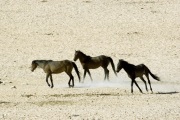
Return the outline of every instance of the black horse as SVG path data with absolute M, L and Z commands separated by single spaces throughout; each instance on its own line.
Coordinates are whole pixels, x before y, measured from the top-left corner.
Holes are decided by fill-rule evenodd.
M 160 81 L 159 77 L 151 73 L 151 72 L 148 68 L 148 67 L 143 64 L 141 64 L 136 66 L 127 62 L 128 61 L 120 60 L 119 61 L 117 66 L 117 70 L 116 71 L 118 72 L 123 68 L 131 79 L 132 80 L 131 83 L 131 93 L 133 93 L 133 84 L 134 82 L 136 86 L 137 86 L 141 93 L 142 93 L 142 91 L 135 80 L 137 77 L 141 77 L 140 78 L 145 84 L 146 90 L 148 91 L 147 85 L 145 79 L 144 81 L 143 75 L 145 75 L 147 77 L 149 85 L 150 85 L 150 88 L 153 94 L 152 86 L 151 88 L 151 83 L 149 77 L 149 73 L 155 80 Z

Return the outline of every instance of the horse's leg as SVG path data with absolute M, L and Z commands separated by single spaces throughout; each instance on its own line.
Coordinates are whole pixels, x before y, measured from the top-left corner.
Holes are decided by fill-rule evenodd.
M 109 81 L 109 70 L 107 68 L 107 78 Z
M 135 80 L 134 78 L 134 82 L 135 84 L 138 88 L 141 93 L 143 93 L 139 86 Z
M 143 76 L 139 78 L 144 82 L 147 93 L 148 91 L 148 90 L 146 82 L 143 77 Z
M 74 79 L 73 75 L 71 75 L 72 83 L 72 87 L 74 87 Z
M 104 70 L 105 76 L 104 80 L 107 80 L 105 79 L 109 80 L 109 70 L 107 68 L 109 64 L 109 60 L 107 61 L 108 60 L 104 60 L 102 66 Z
M 133 86 L 134 80 L 132 78 L 131 83 L 131 93 L 133 93 Z
M 48 72 L 46 75 L 46 81 L 48 86 L 50 87 L 50 85 L 48 81 L 48 79 L 50 75 Z
M 150 88 L 150 89 L 152 92 L 153 94 L 153 91 L 151 85 L 151 84 L 148 73 L 147 72 L 146 77 L 147 77 Z
M 52 74 L 50 74 L 51 86 L 52 89 L 54 86 L 53 81 Z
M 84 71 L 83 81 L 83 83 L 86 75 L 86 71 L 87 72 L 85 68 Z
M 105 76 L 104 81 L 107 77 L 107 80 L 109 80 L 109 70 L 106 68 L 104 68 Z
M 66 71 L 67 74 L 70 78 L 68 83 L 69 87 L 74 87 L 74 78 L 72 74 L 71 73 L 71 72 Z M 71 79 L 72 81 L 72 86 L 71 83 Z
M 91 76 L 91 74 L 88 68 L 87 71 L 91 79 L 92 82 L 93 80 Z
M 70 88 L 71 86 L 71 79 L 72 79 L 71 75 L 68 74 L 69 78 L 70 78 L 68 84 Z
M 104 73 L 105 75 L 104 80 L 106 80 L 107 72 L 106 74 L 106 69 L 104 67 Z
M 68 83 L 69 87 L 71 87 L 70 83 L 71 81 L 71 76 Z

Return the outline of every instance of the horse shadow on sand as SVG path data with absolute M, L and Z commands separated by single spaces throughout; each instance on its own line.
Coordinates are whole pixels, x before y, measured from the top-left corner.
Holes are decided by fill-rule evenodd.
M 173 91 L 169 92 L 159 92 L 155 94 L 172 94 L 170 95 L 174 94 L 176 94 L 180 93 L 176 91 Z

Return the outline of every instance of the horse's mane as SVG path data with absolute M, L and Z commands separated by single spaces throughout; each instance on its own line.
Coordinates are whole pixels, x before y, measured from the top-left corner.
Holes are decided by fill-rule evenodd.
M 126 61 L 122 59 L 120 61 L 124 64 L 134 66 L 136 66 L 132 64 L 127 61 Z
M 33 64 L 38 62 L 42 63 L 46 63 L 54 61 L 52 60 L 33 60 L 32 63 Z
M 124 64 L 125 63 L 126 64 L 130 64 L 128 62 L 122 59 L 119 60 Z
M 91 56 L 87 55 L 81 51 L 79 49 L 78 52 L 80 52 L 82 55 L 86 57 L 85 60 L 86 63 L 87 61 L 91 60 Z
M 87 55 L 82 52 L 83 51 L 78 50 L 77 52 L 81 53 L 82 55 L 87 56 Z

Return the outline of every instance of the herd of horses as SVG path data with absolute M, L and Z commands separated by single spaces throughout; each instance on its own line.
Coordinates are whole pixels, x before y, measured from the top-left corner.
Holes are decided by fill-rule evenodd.
M 110 62 L 111 65 L 114 73 L 117 77 L 117 73 L 122 69 L 124 69 L 128 75 L 131 80 L 131 93 L 133 93 L 133 84 L 135 84 L 138 88 L 141 93 L 142 93 L 142 91 L 135 79 L 138 77 L 143 81 L 145 85 L 146 91 L 148 91 L 147 85 L 145 80 L 144 80 L 143 76 L 144 74 L 147 78 L 150 88 L 151 92 L 153 92 L 151 85 L 151 83 L 149 77 L 149 73 L 155 80 L 160 81 L 159 77 L 153 74 L 146 65 L 143 64 L 137 65 L 136 66 L 127 62 L 127 61 L 120 59 L 117 65 L 117 69 L 115 71 L 115 66 L 113 61 L 111 57 L 103 55 L 98 56 L 96 57 L 92 57 L 87 55 L 80 51 L 75 51 L 74 60 L 75 61 L 79 60 L 84 70 L 83 80 L 85 79 L 86 75 L 87 72 L 91 79 L 92 80 L 91 74 L 89 69 L 95 69 L 101 67 L 104 69 L 104 73 L 105 75 L 104 80 L 108 79 L 109 81 L 109 73 L 108 66 Z M 31 66 L 31 70 L 32 72 L 38 67 L 42 68 L 46 74 L 46 81 L 48 86 L 52 88 L 54 87 L 53 81 L 52 74 L 56 74 L 64 72 L 66 72 L 66 73 L 69 77 L 70 78 L 68 83 L 69 87 L 74 87 L 74 78 L 72 74 L 73 67 L 79 79 L 79 83 L 81 81 L 79 71 L 77 66 L 73 61 L 67 60 L 58 61 L 48 60 L 33 60 Z M 51 86 L 48 81 L 48 80 L 50 76 Z

